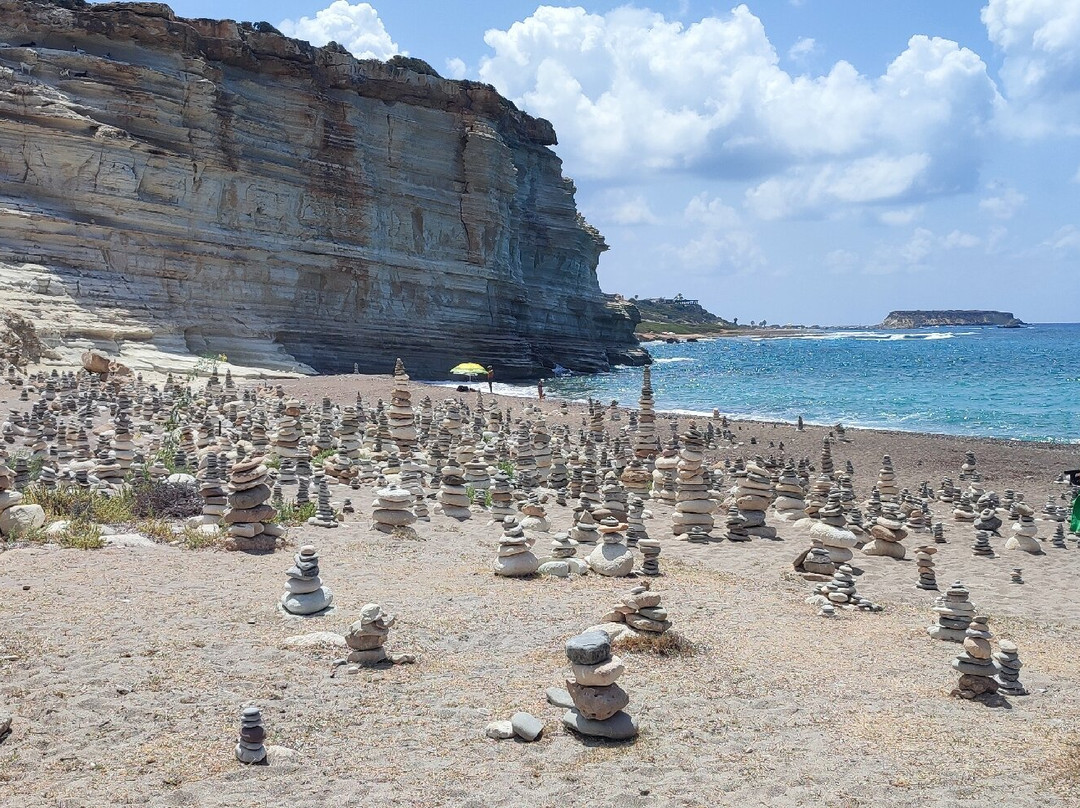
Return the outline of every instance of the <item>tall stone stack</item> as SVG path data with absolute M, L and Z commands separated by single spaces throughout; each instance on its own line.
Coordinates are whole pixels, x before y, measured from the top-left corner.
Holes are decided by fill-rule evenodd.
M 977 468 L 976 454 L 969 451 L 965 453 L 965 459 L 960 471 L 959 478 L 962 481 L 969 481 L 975 479 L 979 479 L 979 474 Z
M 832 455 L 830 439 L 826 435 L 823 439 L 820 461 L 820 473 L 832 480 L 835 474 L 835 469 Z
M 934 545 L 923 545 L 916 549 L 915 556 L 918 572 L 917 588 L 930 591 L 938 591 L 934 566 L 933 556 L 938 551 Z
M 999 691 L 1009 695 L 1027 695 L 1028 691 L 1020 681 L 1020 670 L 1022 666 L 1016 644 L 1008 640 L 1002 639 L 999 642 L 999 650 L 993 654 L 996 672 L 995 681 L 997 682 Z
M 299 419 L 302 413 L 302 406 L 300 400 L 292 399 L 286 402 L 283 415 L 278 419 L 271 440 L 272 451 L 275 455 L 283 460 L 287 458 L 293 460 L 299 456 L 299 445 L 302 435 Z
M 391 533 L 396 529 L 407 528 L 416 522 L 417 518 L 411 507 L 415 499 L 414 495 L 406 489 L 393 486 L 376 490 L 376 498 L 373 503 L 372 517 L 373 521 L 372 528 L 385 533 Z
M 768 471 L 756 460 L 747 464 L 743 472 L 736 476 L 735 501 L 739 514 L 744 520 L 743 526 L 747 534 L 761 538 L 776 539 L 776 529 L 766 524 L 766 511 L 771 503 L 773 496 L 771 478 Z
M 622 486 L 614 470 L 609 470 L 604 479 L 601 494 L 603 499 L 602 506 L 603 510 L 618 521 L 624 523 L 627 519 L 627 506 L 628 496 L 627 492 Z
M 657 455 L 659 448 L 655 430 L 655 422 L 654 397 L 651 382 L 651 369 L 647 364 L 643 369 L 643 378 L 637 418 L 637 428 L 633 436 L 633 451 L 637 458 L 644 461 Z
M 408 387 L 409 377 L 406 372 L 402 361 L 399 357 L 396 361 L 393 375 L 394 385 L 391 394 L 391 400 L 390 405 L 386 412 L 391 440 L 397 445 L 399 451 L 411 451 L 416 448 L 418 440 L 418 434 L 414 421 L 414 414 L 411 402 L 411 393 Z
M 189 523 L 196 527 L 202 526 L 211 528 L 210 532 L 215 532 L 220 521 L 228 506 L 228 499 L 219 474 L 218 459 L 214 451 L 209 451 L 206 456 L 206 467 L 200 474 L 199 489 L 200 496 L 203 500 L 202 514 L 191 519 Z
M 878 480 L 876 486 L 883 500 L 896 500 L 900 493 L 900 490 L 896 483 L 896 475 L 890 455 L 886 454 L 883 457 L 881 470 L 879 470 Z
M 266 734 L 260 709 L 250 705 L 242 711 L 240 732 L 235 750 L 236 757 L 243 764 L 265 764 L 267 754 L 264 744 Z
M 513 491 L 509 476 L 500 470 L 494 477 L 491 490 L 491 513 L 493 521 L 502 522 L 506 516 L 513 517 L 515 512 L 513 504 Z
M 629 696 L 616 682 L 626 669 L 622 660 L 611 653 L 611 641 L 604 631 L 590 630 L 569 640 L 566 644 L 566 654 L 571 666 L 572 678 L 566 680 L 567 689 L 574 706 L 565 713 L 562 719 L 564 725 L 583 735 L 618 740 L 631 739 L 638 734 L 637 720 L 623 710 L 629 703 Z
M 550 480 L 552 468 L 552 457 L 551 436 L 547 428 L 546 418 L 540 413 L 531 426 L 531 438 L 533 453 L 533 461 L 536 471 L 537 484 L 541 486 L 547 486 Z
M 862 552 L 870 556 L 884 556 L 900 560 L 906 559 L 906 550 L 901 542 L 908 535 L 894 503 L 886 502 L 883 506 L 883 512 L 881 516 L 875 517 L 869 531 L 873 539 L 863 547 Z
M 222 517 L 227 527 L 225 549 L 253 552 L 266 552 L 275 550 L 278 538 L 284 535 L 284 530 L 272 522 L 277 513 L 274 507 L 268 504 L 272 492 L 268 484 L 268 468 L 262 463 L 263 457 L 256 456 L 238 461 L 231 466 L 228 489 L 228 506 Z
M 446 516 L 462 521 L 471 518 L 470 503 L 462 469 L 452 457 L 441 470 L 441 485 L 437 496 L 439 505 L 436 510 Z
M 717 503 L 711 499 L 704 471 L 704 460 L 705 442 L 695 424 L 691 423 L 686 432 L 682 436 L 682 447 L 679 452 L 677 471 L 677 490 L 673 523 L 673 534 L 678 535 L 688 532 L 692 526 L 700 526 L 710 532 L 714 526 L 713 514 L 717 508 Z
M 538 480 L 531 432 L 528 423 L 522 423 L 517 430 L 513 453 L 513 459 L 515 472 L 514 476 L 516 487 L 521 490 L 529 491 L 537 486 Z
M 775 516 L 780 520 L 786 522 L 792 522 L 804 517 L 805 501 L 805 493 L 795 469 L 793 460 L 789 458 L 777 481 L 775 488 L 776 497 L 772 503 Z
M 992 660 L 992 650 L 990 642 L 992 635 L 989 630 L 987 617 L 974 616 L 964 634 L 963 649 L 953 662 L 952 667 L 961 674 L 957 688 L 950 694 L 966 699 L 973 699 L 983 695 L 996 693 L 999 687 L 995 677 L 997 671 Z

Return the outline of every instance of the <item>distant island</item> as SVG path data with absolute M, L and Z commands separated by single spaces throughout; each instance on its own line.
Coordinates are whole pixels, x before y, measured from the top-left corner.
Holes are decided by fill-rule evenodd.
M 907 329 L 944 326 L 996 326 L 1010 328 L 1020 327 L 1026 324 L 1009 312 L 982 310 L 916 310 L 912 311 L 892 311 L 879 326 L 883 328 L 898 329 Z
M 680 293 L 670 298 L 625 298 L 620 295 L 608 295 L 609 305 L 633 305 L 641 319 L 635 329 L 635 335 L 640 342 L 660 341 L 673 342 L 689 342 L 721 336 L 739 336 L 749 334 L 757 336 L 780 336 L 792 333 L 800 333 L 806 330 L 804 326 L 786 324 L 782 326 L 768 323 L 764 320 L 740 324 L 737 317 L 729 320 L 714 314 L 703 307 L 698 300 L 685 298 Z

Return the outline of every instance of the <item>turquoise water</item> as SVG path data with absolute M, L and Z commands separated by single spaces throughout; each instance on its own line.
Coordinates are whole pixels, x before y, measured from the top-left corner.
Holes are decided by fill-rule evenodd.
M 833 331 L 818 335 L 770 339 L 740 337 L 679 344 L 651 343 L 647 346 L 655 360 L 652 373 L 657 409 L 709 413 L 715 408 L 728 415 L 765 420 L 795 421 L 800 414 L 807 422 L 899 430 L 1039 441 L 1080 442 L 1080 324 L 1042 324 L 1022 329 L 976 328 L 945 328 L 908 331 Z M 642 372 L 640 368 L 620 368 L 610 373 L 547 380 L 550 395 L 574 399 L 595 398 L 636 407 Z

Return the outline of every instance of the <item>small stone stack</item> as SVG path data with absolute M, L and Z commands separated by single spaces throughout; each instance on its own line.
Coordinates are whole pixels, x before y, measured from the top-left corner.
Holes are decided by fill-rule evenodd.
M 658 539 L 645 538 L 638 541 L 636 545 L 642 556 L 641 568 L 640 569 L 641 574 L 651 576 L 657 576 L 661 574 L 659 567 L 658 559 L 661 552 L 661 544 Z
M 399 528 L 405 528 L 416 522 L 417 518 L 410 506 L 414 501 L 414 495 L 406 489 L 393 486 L 376 490 L 376 498 L 372 505 L 372 528 L 385 533 L 390 533 Z
M 588 509 L 583 509 L 576 518 L 576 520 L 569 533 L 571 539 L 579 544 L 590 545 L 596 545 L 598 537 L 597 525 L 591 513 Z
M 641 540 L 646 540 L 650 538 L 645 527 L 643 518 L 644 508 L 644 501 L 636 495 L 630 495 L 627 508 L 627 545 L 632 548 L 636 548 Z
M 1022 568 L 1013 568 L 1011 575 L 1011 583 L 1016 584 L 1023 584 L 1024 582 L 1022 576 Z
M 415 656 L 411 654 L 388 655 L 384 647 L 390 629 L 396 622 L 396 616 L 385 612 L 379 604 L 368 603 L 361 610 L 360 618 L 349 626 L 345 639 L 350 651 L 346 661 L 350 666 L 345 672 L 353 675 L 363 668 L 374 666 L 386 661 L 398 664 L 415 662 Z
M 390 436 L 400 451 L 413 450 L 417 445 L 417 432 L 414 422 L 414 415 L 411 403 L 411 393 L 408 388 L 409 377 L 400 358 L 397 358 L 393 372 L 394 386 L 391 392 L 391 401 L 390 406 L 386 411 Z
M 638 732 L 637 720 L 622 710 L 629 704 L 629 695 L 615 682 L 625 670 L 622 660 L 611 655 L 611 641 L 604 631 L 590 630 L 569 640 L 566 644 L 566 653 L 571 666 L 573 678 L 566 681 L 568 693 L 575 707 L 566 712 L 562 719 L 564 725 L 583 735 L 618 740 L 634 738 Z
M 769 473 L 759 461 L 747 463 L 744 471 L 736 476 L 735 503 L 744 522 L 744 529 L 747 534 L 761 538 L 776 539 L 776 529 L 765 524 L 766 511 L 772 500 L 772 485 Z
M 1043 554 L 1042 544 L 1038 539 L 1038 528 L 1032 515 L 1025 513 L 1020 513 L 1017 520 L 1012 527 L 1012 535 L 1005 543 L 1005 550 L 1020 550 L 1032 554 Z
M 815 594 L 826 597 L 831 603 L 857 608 L 866 611 L 882 611 L 882 607 L 863 597 L 856 590 L 853 569 L 847 564 L 838 565 L 831 581 L 819 585 L 815 590 Z
M 973 699 L 984 694 L 993 694 L 998 690 L 999 684 L 994 678 L 997 672 L 992 659 L 992 651 L 990 642 L 992 635 L 989 630 L 987 617 L 974 616 L 964 634 L 963 649 L 953 662 L 952 667 L 961 674 L 957 688 L 950 694 L 966 699 Z
M 294 557 L 294 565 L 287 570 L 286 592 L 281 596 L 280 603 L 283 609 L 290 614 L 303 616 L 316 614 L 329 608 L 333 600 L 333 593 L 323 585 L 320 575 L 319 557 L 314 546 L 305 544 Z
M 998 684 L 999 691 L 1009 695 L 1027 695 L 1028 691 L 1020 681 L 1020 671 L 1022 665 L 1016 644 L 1008 640 L 1002 639 L 999 643 L 999 650 L 993 654 L 996 671 L 995 680 Z
M 237 744 L 235 750 L 237 759 L 243 764 L 265 764 L 267 753 L 264 744 L 266 734 L 260 709 L 250 705 L 242 711 L 241 726 Z
M 831 443 L 829 437 L 824 437 L 821 453 L 820 466 L 820 473 L 832 480 L 835 473 L 835 469 L 831 451 Z
M 826 548 L 820 539 L 813 539 L 811 548 L 800 555 L 793 563 L 795 570 L 808 580 L 823 581 L 831 579 L 837 568 L 837 563 L 832 560 L 830 549 Z
M 1054 548 L 1061 549 L 1067 549 L 1067 546 L 1065 542 L 1064 527 L 1063 523 L 1058 522 L 1056 526 L 1054 534 L 1051 540 L 1051 543 Z
M 630 462 L 623 471 L 620 477 L 620 481 L 623 487 L 629 494 L 647 498 L 650 490 L 652 477 L 650 473 L 642 464 L 641 460 L 635 457 Z
M 330 495 L 327 476 L 320 470 L 315 473 L 314 479 L 317 489 L 317 499 L 316 514 L 307 520 L 307 524 L 324 528 L 338 528 L 338 522 L 330 502 Z
M 577 550 L 575 543 L 570 539 L 567 533 L 558 533 L 553 535 L 550 547 L 550 559 L 540 564 L 537 571 L 542 575 L 566 578 L 572 574 L 584 575 L 590 569 L 585 561 L 575 557 Z
M 927 591 L 938 591 L 934 569 L 933 555 L 938 551 L 934 545 L 922 545 L 915 551 L 915 559 L 918 569 L 919 578 L 916 587 Z
M 435 510 L 446 516 L 462 521 L 471 518 L 472 515 L 463 470 L 452 457 L 441 470 L 441 483 L 437 497 L 439 503 Z
M 869 531 L 873 539 L 862 548 L 863 553 L 870 556 L 884 556 L 900 560 L 906 559 L 906 551 L 901 541 L 907 536 L 907 532 L 904 528 L 900 515 L 893 502 L 885 502 L 883 506 L 883 512 L 881 516 L 875 517 Z
M 502 519 L 503 534 L 500 538 L 496 559 L 493 565 L 494 574 L 504 577 L 525 577 L 536 573 L 539 567 L 539 561 L 531 551 L 533 541 L 527 537 L 515 518 L 509 516 Z
M 976 464 L 976 457 L 974 452 L 965 452 L 965 460 L 961 467 L 959 478 L 962 481 L 977 479 L 978 475 Z
M 751 540 L 746 526 L 746 519 L 735 504 L 729 507 L 726 523 L 726 532 L 725 537 L 728 541 L 739 542 L 746 542 Z
M 981 509 L 974 521 L 974 526 L 976 530 L 980 530 L 995 535 L 1000 535 L 998 531 L 1002 524 L 1002 520 L 997 515 L 995 508 L 990 505 Z
M 671 627 L 667 610 L 661 605 L 661 596 L 651 591 L 648 581 L 644 585 L 635 587 L 603 618 L 603 622 L 623 622 L 634 630 L 657 635 L 667 632 Z
M 283 528 L 270 522 L 276 515 L 276 509 L 267 503 L 272 493 L 267 481 L 268 471 L 260 456 L 237 461 L 231 466 L 228 490 L 228 506 L 222 517 L 227 527 L 226 549 L 257 552 L 274 551 L 277 539 L 284 534 Z
M 969 493 L 962 493 L 953 511 L 953 516 L 956 521 L 965 522 L 974 522 L 977 517 Z
M 935 543 L 940 544 L 946 543 L 946 540 L 944 536 L 944 526 L 942 522 L 935 522 L 932 531 Z
M 614 470 L 609 470 L 605 476 L 601 490 L 602 502 L 602 507 L 605 512 L 605 516 L 609 515 L 621 522 L 625 522 L 627 518 L 627 511 L 628 493 L 622 486 Z
M 985 531 L 977 531 L 973 545 L 973 555 L 981 557 L 995 558 L 996 554 L 990 543 L 989 534 Z
M 699 525 L 707 531 L 711 530 L 715 524 L 712 515 L 718 505 L 710 498 L 708 485 L 705 479 L 703 466 L 705 443 L 695 424 L 691 423 L 687 431 L 681 437 L 682 447 L 679 453 L 677 468 L 678 485 L 673 520 L 673 534 L 680 535 L 687 532 L 693 525 Z M 660 459 L 656 467 L 660 469 Z
M 956 581 L 949 588 L 944 596 L 937 599 L 932 610 L 938 615 L 936 624 L 927 628 L 928 635 L 936 639 L 953 642 L 963 642 L 966 630 L 976 611 L 976 607 L 969 600 L 969 591 L 960 581 Z
M 519 503 L 520 518 L 519 523 L 522 529 L 531 533 L 547 533 L 550 529 L 550 525 L 546 516 L 546 510 L 536 494 L 532 494 L 525 500 Z
M 624 577 L 633 571 L 635 561 L 633 552 L 626 546 L 623 532 L 627 526 L 610 516 L 601 521 L 599 528 L 602 541 L 585 559 L 591 569 L 598 574 L 607 577 Z
M 491 514 L 494 522 L 501 522 L 507 517 L 513 517 L 515 512 L 513 504 L 513 492 L 509 476 L 500 470 L 494 477 L 491 492 Z
M 805 492 L 800 483 L 793 460 L 789 458 L 778 479 L 775 489 L 776 497 L 773 503 L 774 514 L 782 521 L 792 522 L 804 517 L 805 501 Z

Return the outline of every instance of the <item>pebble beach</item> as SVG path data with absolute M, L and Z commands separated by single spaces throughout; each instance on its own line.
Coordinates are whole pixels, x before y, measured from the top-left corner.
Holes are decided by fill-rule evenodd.
M 908 535 L 906 560 L 855 553 L 851 562 L 858 591 L 883 608 L 875 613 L 842 609 L 825 619 L 808 600 L 816 585 L 797 574 L 792 562 L 811 545 L 805 525 L 774 520 L 776 540 L 724 541 L 724 512 L 716 512 L 715 541 L 696 545 L 672 534 L 672 506 L 649 500 L 644 527 L 663 547 L 652 591 L 660 593 L 678 642 L 666 647 L 614 642 L 626 668 L 620 679 L 641 732 L 632 741 L 615 742 L 579 735 L 564 727 L 544 692 L 568 678 L 565 641 L 599 622 L 643 577 L 504 578 L 491 573 L 504 528 L 481 513 L 461 522 L 434 511 L 409 534 L 371 530 L 373 484 L 328 487 L 335 510 L 348 496 L 356 509 L 334 528 L 290 526 L 275 552 L 256 554 L 123 538 L 93 551 L 14 539 L 0 545 L 0 713 L 11 717 L 10 732 L 0 744 L 0 806 L 194 805 L 591 806 L 805 805 L 850 806 L 1076 805 L 1080 798 L 1080 668 L 1074 656 L 1080 637 L 1080 548 L 1069 534 L 1064 550 L 1050 544 L 1055 523 L 1039 511 L 1049 498 L 1066 507 L 1060 472 L 1080 465 L 1076 446 L 848 428 L 830 447 L 838 470 L 851 462 L 857 503 L 867 501 L 887 453 L 901 489 L 958 477 L 967 452 L 975 453 L 984 489 L 1021 492 L 1035 512 L 1043 555 L 1004 549 L 1009 523 L 992 540 L 995 558 L 974 556 L 972 524 L 955 521 L 952 504 L 932 501 L 929 519 L 945 527 L 934 556 L 939 592 L 918 590 L 914 549 L 935 540 L 928 534 Z M 957 644 L 931 639 L 932 603 L 955 581 L 963 581 L 994 637 L 1018 646 L 1027 694 L 987 702 L 955 698 Z M 731 437 L 704 452 L 707 467 L 754 457 L 818 460 L 829 427 L 731 420 Z M 369 602 L 397 615 L 385 646 L 416 661 L 343 672 L 344 635 Z M 388 399 L 394 383 L 390 375 L 305 378 L 280 382 L 282 395 L 316 408 L 325 396 L 340 405 Z M 331 608 L 310 618 L 292 615 L 277 606 L 291 557 L 304 545 L 317 546 L 322 580 L 334 594 Z M 574 438 L 588 420 L 584 404 L 487 395 L 484 405 L 568 426 Z M 269 765 L 243 766 L 233 752 L 243 707 L 260 707 Z M 523 710 L 545 725 L 537 741 L 492 740 L 484 728 Z M 412 403 L 456 397 L 473 406 L 477 395 L 410 381 Z M 665 440 L 707 420 L 658 413 L 656 435 Z M 551 533 L 570 530 L 574 508 L 545 501 Z M 629 424 L 624 408 L 616 421 L 605 411 L 604 430 L 613 437 Z M 30 406 L 5 386 L 3 409 Z M 542 537 L 533 549 L 543 556 L 550 538 Z

